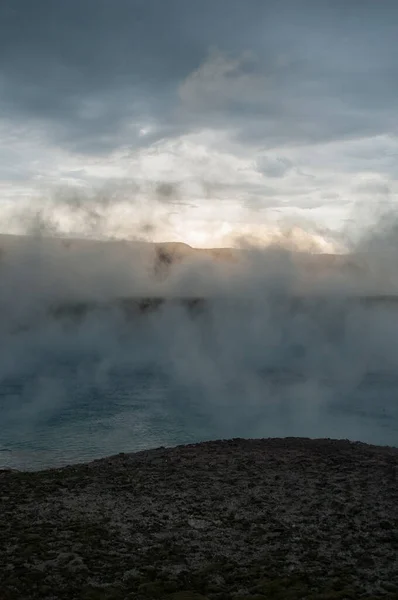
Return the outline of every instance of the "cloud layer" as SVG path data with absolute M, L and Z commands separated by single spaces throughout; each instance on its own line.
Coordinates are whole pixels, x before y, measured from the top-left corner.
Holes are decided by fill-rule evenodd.
M 220 230 L 233 226 L 239 234 L 254 222 L 267 230 L 277 221 L 294 220 L 310 228 L 315 226 L 342 231 L 363 205 L 371 207 L 395 200 L 397 189 L 395 167 L 397 148 L 396 101 L 398 76 L 395 55 L 398 8 L 394 0 L 386 0 L 376 9 L 374 2 L 274 1 L 205 0 L 198 6 L 180 0 L 144 2 L 140 0 L 78 0 L 62 4 L 49 1 L 5 0 L 0 8 L 0 225 L 4 232 L 27 205 L 39 209 L 62 188 L 74 196 L 77 188 L 87 194 L 125 189 L 125 211 L 117 204 L 108 210 L 109 235 L 129 236 L 150 212 L 160 237 L 169 236 L 192 243 L 221 244 L 225 239 L 210 227 L 216 221 Z M 196 230 L 189 239 L 185 230 Z M 89 221 L 86 234 L 93 234 Z M 126 227 L 126 209 L 131 226 Z

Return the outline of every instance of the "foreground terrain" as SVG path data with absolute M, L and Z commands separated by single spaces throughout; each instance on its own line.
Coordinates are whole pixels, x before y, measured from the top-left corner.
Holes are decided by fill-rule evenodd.
M 0 473 L 0 600 L 47 599 L 115 600 L 163 598 L 172 600 L 261 599 L 311 599 L 398 598 L 398 449 L 372 446 L 345 441 L 287 438 L 256 440 L 232 439 L 118 455 L 87 464 L 32 473 L 4 471 Z

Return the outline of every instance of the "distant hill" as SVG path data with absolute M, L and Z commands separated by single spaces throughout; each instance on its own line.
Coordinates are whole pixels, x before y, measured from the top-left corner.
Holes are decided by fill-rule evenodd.
M 247 257 L 251 250 L 262 252 L 260 249 L 212 248 L 195 248 L 185 243 L 177 242 L 154 243 L 143 241 L 111 240 L 100 240 L 56 237 L 40 237 L 6 234 L 0 234 L 0 255 L 4 257 L 8 255 L 14 257 L 40 250 L 49 256 L 60 257 L 70 256 L 74 257 L 105 253 L 116 257 L 120 255 L 150 260 L 161 265 L 171 265 L 188 260 L 203 259 L 211 259 L 219 262 L 236 263 Z M 293 252 L 292 255 L 297 263 L 312 269 L 360 269 L 359 261 L 350 255 L 318 254 L 312 254 L 301 252 Z
M 156 307 L 165 300 L 182 301 L 195 311 L 208 297 L 246 294 L 256 300 L 261 299 L 266 291 L 278 288 L 292 298 L 302 298 L 309 293 L 325 295 L 332 291 L 364 300 L 375 297 L 384 302 L 397 301 L 396 287 L 390 285 L 392 277 L 386 277 L 381 268 L 370 270 L 364 258 L 357 255 L 314 254 L 302 252 L 289 252 L 272 248 L 265 249 L 253 248 L 195 248 L 180 242 L 158 243 L 139 241 L 75 239 L 54 237 L 40 237 L 0 234 L 0 280 L 3 284 L 0 299 L 10 307 L 14 301 L 23 301 L 47 306 L 54 315 L 67 313 L 84 314 L 94 306 L 101 307 L 117 304 L 129 312 L 144 311 Z
M 65 268 L 76 262 L 104 267 L 111 266 L 127 269 L 139 265 L 156 276 L 166 277 L 175 266 L 188 262 L 214 262 L 218 264 L 250 264 L 258 268 L 260 263 L 265 264 L 275 257 L 276 248 L 195 248 L 187 244 L 179 242 L 154 243 L 143 241 L 80 239 L 55 237 L 40 237 L 5 234 L 0 234 L 0 259 L 8 263 L 40 257 L 46 264 L 59 269 Z M 363 276 L 367 271 L 366 261 L 359 256 L 344 254 L 289 252 L 288 257 L 294 267 L 303 274 L 314 277 L 332 274 Z

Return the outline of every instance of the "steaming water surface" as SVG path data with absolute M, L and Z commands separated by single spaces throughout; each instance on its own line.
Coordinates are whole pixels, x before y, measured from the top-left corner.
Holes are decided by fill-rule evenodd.
M 384 306 L 363 307 L 343 302 L 311 304 L 299 310 L 276 299 L 264 299 L 260 302 L 232 305 L 225 301 L 211 303 L 197 313 L 178 306 L 164 306 L 151 313 L 128 318 L 119 312 L 94 312 L 79 319 L 42 319 L 13 331 L 5 329 L 2 333 L 0 396 L 0 465 L 28 469 L 81 461 L 117 453 L 217 438 L 295 436 L 346 438 L 384 445 L 398 445 L 398 309 Z

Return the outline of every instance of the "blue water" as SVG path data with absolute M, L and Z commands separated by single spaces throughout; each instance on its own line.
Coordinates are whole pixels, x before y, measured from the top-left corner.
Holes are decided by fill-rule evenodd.
M 0 404 L 2 427 L 0 435 L 0 464 L 20 468 L 34 468 L 82 461 L 116 453 L 204 440 L 234 437 L 304 436 L 349 438 L 384 445 L 398 445 L 398 378 L 374 376 L 363 381 L 349 396 L 336 398 L 331 394 L 328 404 L 319 411 L 305 405 L 306 384 L 286 373 L 269 373 L 264 376 L 264 393 L 263 404 L 247 406 L 243 395 L 241 407 L 233 399 L 230 406 L 213 407 L 197 390 L 176 386 L 165 374 L 151 370 L 136 372 L 121 369 L 108 373 L 107 382 L 82 384 L 74 366 L 68 365 L 49 377 L 44 371 L 21 378 L 2 381 Z M 44 388 L 49 392 L 63 389 L 62 397 L 41 407 L 33 403 L 26 390 L 38 393 Z M 298 390 L 298 399 L 294 394 L 300 384 L 305 386 Z
M 391 340 L 387 343 L 380 314 L 376 324 L 384 333 L 375 339 L 376 322 L 367 320 L 373 328 L 371 336 L 358 326 L 358 314 L 335 336 L 330 337 L 330 325 L 314 332 L 312 319 L 297 326 L 297 320 L 275 324 L 274 319 L 240 315 L 218 318 L 209 328 L 205 317 L 195 320 L 181 313 L 167 313 L 138 322 L 128 323 L 118 318 L 92 317 L 79 324 L 44 323 L 35 328 L 3 334 L 0 386 L 0 466 L 28 469 L 85 461 L 117 453 L 219 438 L 296 436 L 346 438 L 376 444 L 398 446 L 398 375 Z

